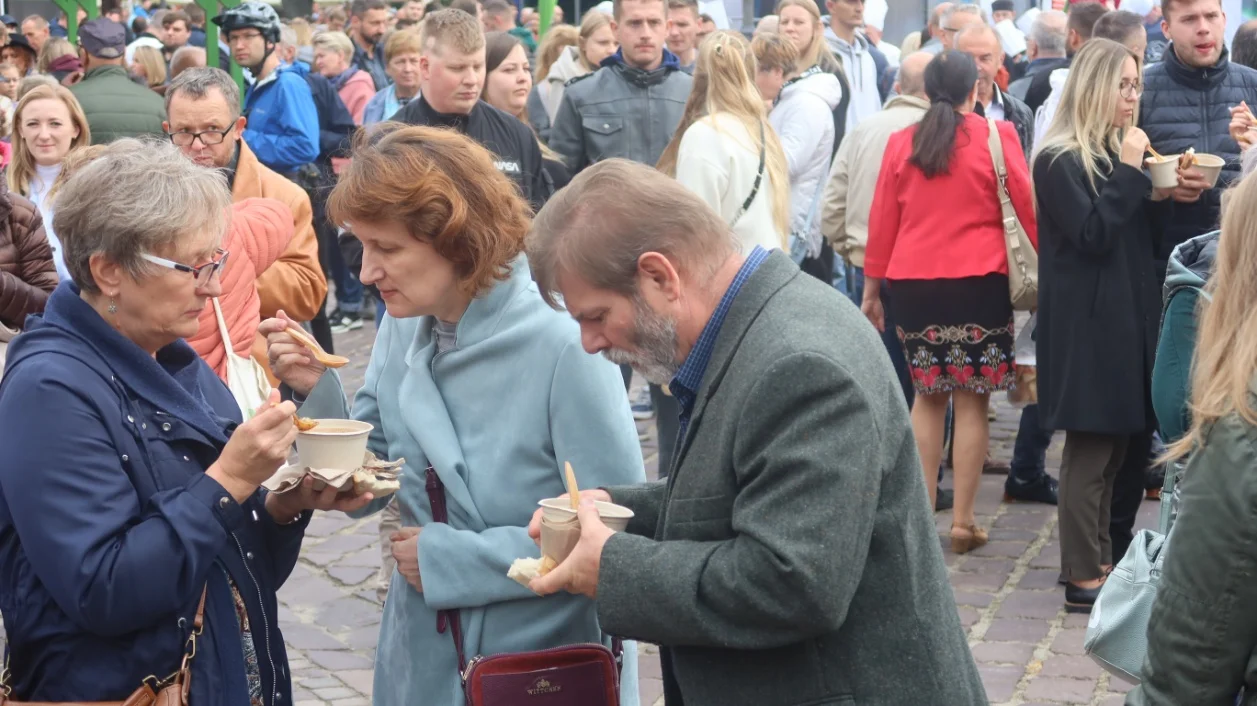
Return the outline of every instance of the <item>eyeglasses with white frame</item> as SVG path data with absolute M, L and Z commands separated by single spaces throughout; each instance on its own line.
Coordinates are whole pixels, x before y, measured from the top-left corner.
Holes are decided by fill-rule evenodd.
M 194 267 L 172 261 L 146 253 L 141 254 L 141 258 L 150 263 L 178 271 L 192 274 L 195 280 L 198 289 L 208 286 L 216 273 L 220 272 L 225 265 L 229 255 L 227 250 L 219 248 L 215 252 L 215 259 L 202 265 Z

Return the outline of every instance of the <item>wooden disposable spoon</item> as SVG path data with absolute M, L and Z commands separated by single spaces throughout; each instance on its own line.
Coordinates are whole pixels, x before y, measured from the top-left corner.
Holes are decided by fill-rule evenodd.
M 326 353 L 317 342 L 298 326 L 290 325 L 287 330 L 290 335 L 300 343 L 308 348 L 319 362 L 329 368 L 339 368 L 349 363 L 349 359 L 345 357 Z
M 300 417 L 294 413 L 292 417 L 294 424 L 300 432 L 310 431 L 318 425 L 316 421 Z M 270 403 L 271 408 L 278 406 L 278 403 Z
M 575 476 L 570 462 L 565 462 L 565 476 L 569 494 L 569 498 L 572 510 L 577 512 L 580 500 L 579 494 L 579 490 Z

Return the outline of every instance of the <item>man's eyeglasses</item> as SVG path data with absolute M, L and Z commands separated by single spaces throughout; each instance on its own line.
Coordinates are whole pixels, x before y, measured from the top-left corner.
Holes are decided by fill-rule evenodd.
M 1143 92 L 1141 84 L 1137 82 L 1122 81 L 1119 87 L 1119 91 L 1121 96 L 1127 99 L 1134 99 L 1139 97 Z
M 226 44 L 233 46 L 239 41 L 251 42 L 255 40 L 263 38 L 262 32 L 254 31 L 236 31 L 229 34 L 226 39 Z
M 221 144 L 235 127 L 234 122 L 232 126 L 224 130 L 207 130 L 195 133 L 182 131 L 173 133 L 166 133 L 174 145 L 183 147 L 192 145 L 195 140 L 199 138 L 204 146 L 211 146 Z
M 195 267 L 186 265 L 145 253 L 140 257 L 150 263 L 178 271 L 193 274 L 198 289 L 203 288 L 209 284 L 216 273 L 220 271 L 227 261 L 229 252 L 220 248 L 215 251 L 216 259 L 208 263 Z

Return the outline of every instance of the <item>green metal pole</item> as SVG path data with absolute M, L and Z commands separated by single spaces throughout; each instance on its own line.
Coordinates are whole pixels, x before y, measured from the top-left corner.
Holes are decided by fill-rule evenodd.
M 69 41 L 73 44 L 77 45 L 77 14 L 78 2 L 75 0 L 53 0 L 54 4 L 63 12 L 67 15 L 67 30 Z
M 77 46 L 78 21 L 77 12 L 80 7 L 85 11 L 89 20 L 100 16 L 97 0 L 53 0 L 54 4 L 67 16 L 67 31 L 68 39 L 73 45 Z
M 539 24 L 539 36 L 544 36 L 550 27 L 556 4 L 556 0 L 541 0 L 538 4 Z

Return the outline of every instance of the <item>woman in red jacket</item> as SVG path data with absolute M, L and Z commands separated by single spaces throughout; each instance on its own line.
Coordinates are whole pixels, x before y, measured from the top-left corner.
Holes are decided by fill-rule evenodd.
M 899 333 L 917 392 L 911 418 L 932 505 L 937 492 L 936 472 L 942 455 L 945 413 L 950 400 L 954 410 L 953 460 L 955 492 L 951 538 L 953 551 L 961 554 L 987 543 L 986 530 L 976 527 L 973 506 L 988 445 L 988 398 L 991 393 L 1014 385 L 1013 324 L 999 187 L 988 141 L 990 127 L 986 119 L 973 113 L 978 75 L 974 60 L 961 52 L 948 51 L 931 61 L 925 72 L 926 91 L 932 105 L 920 124 L 892 135 L 886 149 L 872 207 L 865 267 L 864 312 L 879 330 L 885 327 L 879 288 L 888 279 Z M 1036 238 L 1033 202 L 1025 158 L 1012 123 L 996 122 L 1008 174 L 1007 186 L 1019 218 L 1032 240 Z

